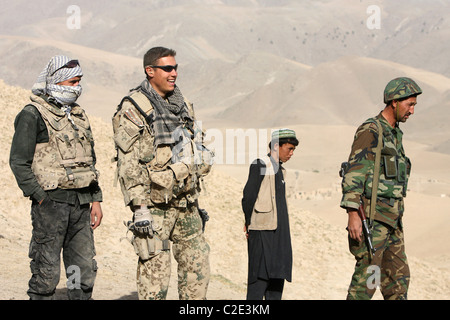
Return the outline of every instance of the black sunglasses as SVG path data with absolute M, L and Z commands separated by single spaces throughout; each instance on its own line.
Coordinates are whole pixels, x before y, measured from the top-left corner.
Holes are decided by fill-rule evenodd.
M 154 68 L 158 68 L 164 70 L 162 71 L 168 72 L 168 73 L 173 71 L 173 70 L 177 71 L 178 65 L 178 64 L 174 65 L 170 65 L 160 66 L 156 66 L 150 65 L 150 67 Z
M 79 61 L 77 60 L 71 60 L 64 65 L 55 70 L 50 76 L 52 76 L 59 70 L 63 68 L 76 68 L 74 67 L 79 66 Z

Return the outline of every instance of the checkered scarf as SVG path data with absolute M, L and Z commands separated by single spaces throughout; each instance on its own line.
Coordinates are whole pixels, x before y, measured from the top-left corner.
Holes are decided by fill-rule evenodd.
M 47 95 L 54 98 L 63 105 L 69 105 L 75 102 L 80 95 L 81 95 L 82 89 L 80 85 L 76 86 L 66 86 L 58 85 L 56 84 L 77 76 L 82 76 L 83 74 L 80 65 L 73 68 L 60 68 L 72 59 L 62 55 L 58 55 L 51 58 L 51 59 L 41 73 L 32 88 L 32 93 L 36 95 Z
M 144 80 L 139 87 L 141 90 L 151 101 L 155 111 L 154 113 L 153 126 L 155 133 L 154 144 L 157 148 L 158 145 L 170 145 L 172 146 L 177 143 L 174 132 L 182 128 L 186 125 L 193 126 L 193 120 L 190 116 L 182 94 L 179 88 L 176 85 L 173 92 L 168 96 L 166 100 L 159 95 L 150 84 L 148 80 Z

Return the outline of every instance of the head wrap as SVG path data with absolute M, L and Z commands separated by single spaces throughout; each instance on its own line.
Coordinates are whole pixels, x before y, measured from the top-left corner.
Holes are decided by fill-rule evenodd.
M 47 95 L 54 98 L 63 105 L 69 105 L 75 102 L 81 94 L 82 90 L 80 85 L 74 86 L 68 86 L 58 85 L 58 83 L 68 80 L 77 76 L 81 77 L 83 75 L 81 67 L 78 65 L 72 68 L 65 66 L 71 59 L 66 56 L 60 55 L 52 57 L 46 66 L 40 74 L 36 82 L 32 88 L 32 93 L 36 95 Z

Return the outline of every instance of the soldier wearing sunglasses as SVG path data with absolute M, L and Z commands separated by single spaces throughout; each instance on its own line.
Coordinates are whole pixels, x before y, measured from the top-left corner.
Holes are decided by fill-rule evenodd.
M 133 233 L 132 242 L 138 257 L 137 286 L 139 299 L 166 299 L 171 269 L 170 246 L 178 265 L 178 291 L 180 299 L 205 299 L 209 278 L 209 246 L 204 237 L 203 232 L 206 220 L 205 211 L 198 208 L 198 199 L 201 179 L 210 171 L 210 153 L 202 144 L 203 133 L 195 119 L 192 104 L 187 101 L 176 84 L 178 69 L 174 50 L 162 47 L 154 47 L 145 54 L 143 64 L 146 79 L 122 100 L 113 119 L 114 139 L 117 149 L 117 158 L 118 176 L 125 203 L 132 211 L 131 219 L 128 223 L 128 227 Z

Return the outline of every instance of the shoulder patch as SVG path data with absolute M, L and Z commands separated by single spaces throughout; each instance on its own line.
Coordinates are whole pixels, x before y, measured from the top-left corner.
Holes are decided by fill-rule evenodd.
M 144 123 L 143 122 L 138 116 L 132 109 L 126 109 L 128 110 L 124 111 L 124 116 L 132 122 L 139 127 L 144 127 Z

